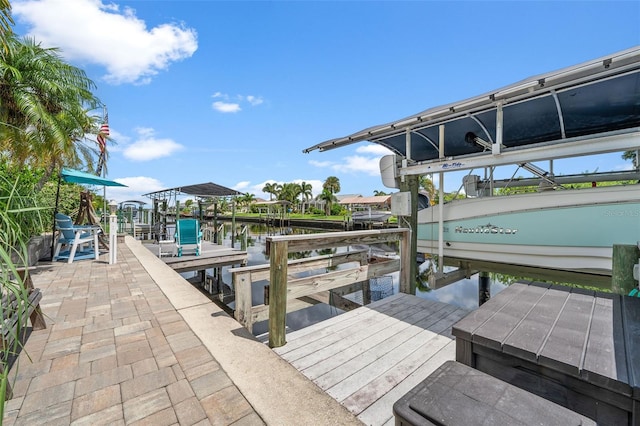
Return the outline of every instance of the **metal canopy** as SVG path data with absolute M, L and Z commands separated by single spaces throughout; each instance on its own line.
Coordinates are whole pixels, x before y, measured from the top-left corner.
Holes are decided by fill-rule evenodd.
M 575 66 L 532 77 L 494 91 L 472 98 L 429 109 L 406 118 L 386 124 L 368 128 L 344 137 L 329 140 L 305 149 L 305 153 L 315 150 L 324 151 L 367 140 L 382 145 L 408 161 L 407 166 L 435 163 L 443 163 L 441 169 L 445 169 L 448 161 L 482 156 L 486 158 L 502 154 L 552 144 L 565 144 L 573 154 L 580 155 L 572 143 L 588 138 L 626 133 L 633 136 L 630 140 L 608 145 L 602 143 L 599 148 L 603 152 L 637 146 L 637 136 L 640 126 L 640 46 Z M 415 172 L 434 171 L 424 167 L 415 167 Z M 539 151 L 536 155 L 541 158 L 552 153 Z M 493 160 L 484 160 L 488 165 Z
M 241 193 L 235 190 L 210 182 L 208 183 L 196 184 L 162 190 L 150 193 L 144 194 L 143 195 L 153 199 L 163 199 L 174 194 L 180 193 L 196 197 L 207 198 L 232 196 L 235 195 L 240 195 Z

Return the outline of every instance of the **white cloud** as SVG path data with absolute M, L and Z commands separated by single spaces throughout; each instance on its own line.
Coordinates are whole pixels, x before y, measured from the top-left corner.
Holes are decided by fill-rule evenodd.
M 229 103 L 221 101 L 217 101 L 212 104 L 213 108 L 219 112 L 226 113 L 235 113 L 241 111 L 241 108 L 239 104 L 235 103 Z
M 367 146 L 356 149 L 357 153 L 370 155 L 353 155 L 341 158 L 340 162 L 332 161 L 324 161 L 310 160 L 309 164 L 316 167 L 323 168 L 328 168 L 336 172 L 349 173 L 354 174 L 363 173 L 372 176 L 379 176 L 380 172 L 379 165 L 381 156 L 391 153 L 388 149 L 384 148 L 380 149 L 375 145 L 367 145 Z
M 324 161 L 310 160 L 309 163 L 310 165 L 321 168 L 326 168 L 331 167 L 334 163 L 330 161 Z
M 332 166 L 332 169 L 339 172 L 350 173 L 364 173 L 372 176 L 376 176 L 380 175 L 379 164 L 379 158 L 367 157 L 357 155 L 344 157 L 344 163 L 340 164 L 336 164 Z
M 265 101 L 260 97 L 258 97 L 251 95 L 250 95 L 246 97 L 247 101 L 253 106 L 256 106 L 261 104 Z
M 249 187 L 250 183 L 250 181 L 243 181 L 238 183 L 231 189 L 234 189 L 241 192 L 248 192 L 244 190 Z
M 235 113 L 242 110 L 241 103 L 247 103 L 251 106 L 257 106 L 265 102 L 262 97 L 251 95 L 243 96 L 245 95 L 237 95 L 232 98 L 227 94 L 218 91 L 213 94 L 211 98 L 218 99 L 222 99 L 213 102 L 212 107 L 217 111 L 223 113 Z
M 380 156 L 388 155 L 393 153 L 389 149 L 381 145 L 377 144 L 367 144 L 369 145 L 361 146 L 356 148 L 356 152 L 362 154 L 370 154 Z
M 123 153 L 126 158 L 133 161 L 148 161 L 169 156 L 178 151 L 183 149 L 183 146 L 170 139 L 161 139 L 155 137 L 153 129 L 147 128 L 137 128 L 138 138 L 132 144 L 127 146 L 123 149 Z
M 103 79 L 114 84 L 130 83 L 145 84 L 160 72 L 167 70 L 171 63 L 191 57 L 197 49 L 197 35 L 195 30 L 176 23 L 165 23 L 149 29 L 144 21 L 136 17 L 135 10 L 127 7 L 122 10 L 114 3 L 105 4 L 100 0 L 74 0 L 72 5 L 66 0 L 17 0 L 12 2 L 13 16 L 29 27 L 28 35 L 33 37 L 47 47 L 59 47 L 66 59 L 104 66 L 108 72 Z
M 107 187 L 107 199 L 111 200 L 112 199 L 118 202 L 129 200 L 147 201 L 152 202 L 141 195 L 144 194 L 165 189 L 161 182 L 154 178 L 141 176 L 136 177 L 115 178 L 114 181 L 127 185 L 127 187 Z

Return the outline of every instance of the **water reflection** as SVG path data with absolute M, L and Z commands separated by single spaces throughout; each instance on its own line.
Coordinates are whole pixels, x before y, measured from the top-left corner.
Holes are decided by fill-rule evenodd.
M 417 282 L 416 296 L 423 298 L 450 304 L 472 310 L 478 308 L 479 302 L 479 274 L 474 275 L 438 289 L 430 289 L 429 280 L 433 267 L 428 261 L 419 266 L 419 276 Z M 269 227 L 263 224 L 248 224 L 247 245 L 248 261 L 247 266 L 269 264 L 269 258 L 266 253 L 266 240 L 267 236 L 316 233 L 328 231 L 289 227 L 285 228 Z M 287 314 L 286 324 L 289 331 L 301 329 L 345 312 L 339 308 L 325 304 L 321 303 L 313 306 Z M 397 251 L 397 247 L 389 246 L 377 247 L 373 249 L 365 246 L 316 250 L 289 254 L 291 260 L 326 254 L 333 254 L 351 250 L 366 249 L 372 254 L 372 250 L 388 255 Z M 490 273 L 489 293 L 492 298 L 518 278 L 507 276 L 497 273 Z M 265 280 L 252 285 L 252 302 L 254 306 L 264 303 L 264 287 L 269 283 Z M 223 245 L 239 247 L 239 243 L 230 241 L 232 235 L 240 235 L 237 231 L 232 234 L 230 226 L 226 226 Z M 396 294 L 399 290 L 399 273 L 389 274 L 391 281 L 391 294 Z M 222 271 L 222 281 L 231 293 L 232 276 L 226 267 Z M 267 332 L 268 325 L 266 321 L 254 324 L 253 331 L 256 336 Z M 361 304 L 363 297 L 362 290 L 346 297 Z M 234 309 L 234 302 L 229 302 L 229 308 Z M 213 274 L 212 269 L 208 273 Z
M 478 308 L 479 302 L 479 290 L 478 288 L 479 274 L 475 274 L 468 279 L 464 279 L 448 286 L 435 290 L 426 290 L 416 289 L 416 296 L 426 299 L 433 300 L 458 306 L 468 309 L 474 309 Z M 508 286 L 499 281 L 491 280 L 490 289 L 490 294 L 492 298 Z

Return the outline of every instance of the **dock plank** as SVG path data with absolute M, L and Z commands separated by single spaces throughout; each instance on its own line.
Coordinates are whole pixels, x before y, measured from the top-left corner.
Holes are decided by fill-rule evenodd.
M 597 297 L 586 350 L 582 371 L 582 376 L 591 382 L 608 389 L 623 393 L 629 393 L 630 389 L 628 383 L 629 379 L 627 369 L 621 369 L 616 366 L 626 364 L 626 353 L 616 349 L 624 346 L 621 330 L 620 296 L 616 295 L 609 297 Z M 611 313 L 618 316 L 617 320 Z
M 398 347 L 368 367 L 369 372 L 366 376 L 364 370 L 358 371 L 359 379 L 364 379 L 359 387 L 355 390 L 345 399 L 335 398 L 343 403 L 346 407 L 354 412 L 365 409 L 404 380 L 413 372 L 417 370 L 426 360 L 431 358 L 453 340 L 430 330 L 425 330 L 413 339 Z M 344 386 L 347 382 L 357 383 L 357 380 L 350 380 L 352 376 L 340 384 Z M 455 316 L 456 320 L 467 313 L 458 311 L 459 315 Z M 329 388 L 328 393 L 333 394 L 335 388 Z M 375 376 L 377 370 L 378 376 L 371 380 L 371 376 Z
M 424 363 L 403 381 L 366 408 L 358 415 L 358 419 L 368 425 L 372 425 L 381 424 L 387 416 L 391 415 L 391 419 L 393 419 L 393 412 L 389 413 L 389 407 L 393 407 L 393 404 L 426 378 L 445 362 L 455 357 L 455 340 L 452 340 Z
M 594 308 L 596 299 L 592 296 L 576 293 L 571 293 L 561 313 L 541 351 L 539 357 L 540 365 L 549 366 L 575 376 L 579 376 Z
M 472 341 L 487 347 L 497 350 L 501 350 L 503 343 L 512 332 L 520 323 L 525 315 L 533 309 L 547 291 L 547 288 L 539 286 L 528 286 L 524 291 L 520 291 L 517 298 L 513 298 L 490 318 L 477 328 L 473 336 Z
M 314 325 L 313 332 L 302 330 L 287 334 L 287 345 L 274 350 L 285 360 L 292 357 L 297 359 L 289 362 L 326 392 L 342 402 L 353 414 L 362 415 L 361 420 L 367 424 L 382 425 L 393 420 L 392 404 L 447 360 L 455 359 L 455 341 L 450 334 L 451 326 L 470 312 L 466 309 L 454 307 L 450 305 L 405 294 L 400 294 L 351 311 Z M 340 339 L 332 340 L 331 335 L 341 331 L 345 332 Z M 321 346 L 316 340 L 322 340 L 330 345 Z M 296 356 L 306 351 L 307 355 L 301 359 Z M 283 350 L 290 345 L 293 349 Z
M 478 328 L 480 328 L 485 322 L 489 320 L 514 299 L 516 299 L 521 292 L 528 288 L 528 284 L 516 283 L 509 286 L 510 292 L 501 292 L 483 305 L 481 310 L 479 309 L 472 312 L 456 324 L 453 329 L 453 335 L 470 341 Z
M 542 347 L 551 329 L 569 296 L 569 292 L 546 292 L 542 297 L 504 342 L 503 347 L 504 352 L 533 362 L 537 360 L 538 354 Z
M 304 373 L 323 387 L 328 387 L 356 371 L 374 361 L 400 344 L 455 310 L 454 306 L 447 306 L 433 313 L 423 310 L 406 320 L 409 322 L 406 327 L 396 326 L 388 328 L 376 333 L 367 340 L 351 346 L 344 350 L 334 354 L 322 362 L 305 369 Z
M 396 323 L 401 322 L 406 318 L 417 312 L 417 308 L 397 306 L 395 308 L 382 314 L 384 316 L 376 315 L 367 316 L 366 320 L 356 322 L 336 332 L 328 334 L 323 333 L 323 337 L 310 342 L 306 345 L 285 354 L 283 357 L 298 368 L 303 369 L 325 358 L 327 354 L 335 353 L 356 343 L 366 339 L 378 330 L 382 330 Z
M 349 315 L 339 315 L 329 319 L 287 334 L 287 345 L 274 349 L 279 355 L 287 359 L 291 358 L 288 354 L 315 341 L 330 336 L 359 322 L 366 321 L 381 314 L 389 315 L 390 312 L 410 308 L 416 303 L 406 298 L 393 296 L 389 302 L 385 304 L 380 304 L 377 302 L 349 312 Z

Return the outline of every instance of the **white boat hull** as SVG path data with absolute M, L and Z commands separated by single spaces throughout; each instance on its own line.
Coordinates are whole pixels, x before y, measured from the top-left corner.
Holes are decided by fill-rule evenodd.
M 443 206 L 443 256 L 449 257 L 572 271 L 611 273 L 613 244 L 636 244 L 640 239 L 640 184 L 627 186 L 603 187 L 575 190 L 558 190 L 539 193 L 457 200 Z M 435 254 L 439 252 L 439 233 L 440 207 L 434 206 L 419 212 L 418 251 Z

